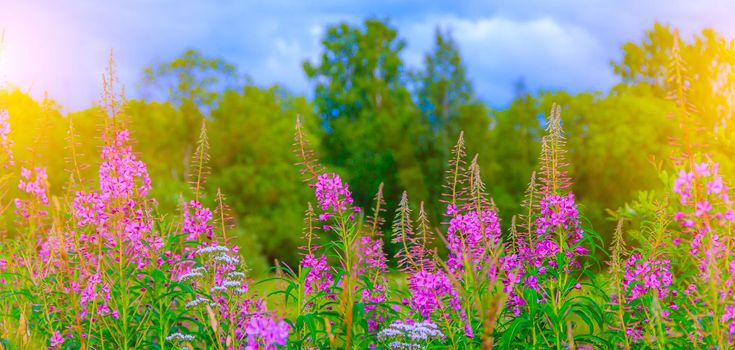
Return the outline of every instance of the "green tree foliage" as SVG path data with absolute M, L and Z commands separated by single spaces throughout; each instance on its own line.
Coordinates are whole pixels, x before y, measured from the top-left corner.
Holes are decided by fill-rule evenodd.
M 445 209 L 436 205 L 441 205 L 442 183 L 450 155 L 450 150 L 463 130 L 468 148 L 472 154 L 485 150 L 489 135 L 490 118 L 488 108 L 475 97 L 473 86 L 466 73 L 466 68 L 462 61 L 459 49 L 450 32 L 437 28 L 434 38 L 434 47 L 425 55 L 423 69 L 415 73 L 415 83 L 414 96 L 424 122 L 431 126 L 423 135 L 420 142 L 423 170 L 427 180 L 430 198 L 428 202 L 435 206 L 431 210 L 436 223 Z
M 686 123 L 693 130 L 698 130 L 691 134 L 691 140 L 695 145 L 707 148 L 708 153 L 724 160 L 731 159 L 735 154 L 732 150 L 732 135 L 733 103 L 732 96 L 735 91 L 735 50 L 734 43 L 725 39 L 713 29 L 706 29 L 694 34 L 690 40 L 681 39 L 677 30 L 667 25 L 656 23 L 653 28 L 647 31 L 641 43 L 629 42 L 623 46 L 623 59 L 613 65 L 616 72 L 630 89 L 627 93 L 639 94 L 646 90 L 662 100 L 670 100 L 677 104 L 682 104 L 692 120 L 682 121 L 680 117 L 672 114 L 675 123 Z M 728 160 L 724 166 L 729 174 L 735 172 Z
M 605 233 L 606 238 L 611 238 L 610 234 L 613 229 L 613 222 L 608 220 L 609 216 L 607 210 L 616 208 L 633 199 L 638 191 L 660 187 L 656 166 L 667 161 L 670 154 L 667 139 L 675 128 L 667 117 L 670 111 L 670 104 L 660 102 L 650 96 L 609 93 L 605 95 L 596 93 L 582 93 L 574 95 L 560 92 L 542 96 L 542 108 L 549 108 L 554 101 L 564 107 L 563 121 L 568 137 L 569 161 L 575 181 L 573 189 L 579 198 L 595 228 Z
M 282 259 L 294 266 L 302 224 L 303 211 L 307 202 L 311 200 L 311 192 L 300 183 L 300 176 L 294 166 L 295 158 L 292 153 L 293 131 L 296 114 L 306 121 L 306 131 L 312 134 L 318 125 L 311 106 L 305 98 L 290 95 L 277 87 L 262 89 L 248 84 L 240 91 L 229 91 L 224 94 L 222 101 L 213 112 L 209 136 L 211 146 L 212 174 L 209 179 L 210 189 L 220 188 L 228 197 L 228 203 L 239 218 L 240 228 L 246 236 L 255 239 L 270 262 L 277 258 Z
M 399 39 L 396 30 L 383 21 L 369 19 L 359 26 L 351 26 L 345 23 L 329 27 L 322 41 L 323 52 L 318 63 L 304 62 L 305 73 L 316 87 L 314 103 L 321 117 L 324 128 L 323 137 L 323 159 L 325 164 L 345 170 L 357 204 L 364 208 L 368 206 L 380 183 L 385 182 L 386 192 L 393 196 L 386 199 L 390 213 L 398 200 L 395 196 L 403 188 L 421 199 L 427 198 L 429 185 L 421 166 L 421 136 L 426 135 L 429 125 L 422 118 L 413 101 L 408 86 L 408 75 L 400 54 L 406 43 Z
M 239 90 L 229 89 L 221 94 L 219 103 L 212 109 L 210 119 L 206 124 L 210 148 L 210 174 L 205 185 L 202 201 L 215 208 L 216 193 L 219 188 L 227 197 L 226 202 L 238 224 L 234 239 L 247 251 L 245 255 L 254 269 L 261 269 L 268 265 L 260 257 L 265 257 L 272 263 L 275 258 L 283 259 L 290 264 L 294 263 L 304 204 L 309 200 L 308 190 L 299 185 L 299 177 L 293 166 L 295 160 L 291 152 L 293 125 L 297 114 L 309 122 L 307 131 L 311 132 L 317 128 L 316 119 L 312 114 L 312 108 L 305 98 L 291 95 L 279 87 L 263 88 L 252 85 L 246 85 Z M 139 141 L 136 148 L 149 165 L 154 183 L 153 195 L 168 209 L 178 206 L 181 193 L 188 194 L 190 190 L 185 177 L 187 165 L 180 161 L 187 146 L 193 149 L 197 141 L 191 144 L 178 134 L 161 135 L 162 130 L 180 130 L 181 125 L 187 122 L 182 109 L 169 102 L 130 101 L 129 105 L 134 133 Z
M 182 176 L 188 173 L 188 161 L 192 154 L 193 150 L 192 146 L 196 141 L 202 118 L 207 116 L 222 98 L 224 92 L 238 87 L 238 77 L 235 67 L 221 59 L 205 57 L 196 50 L 188 49 L 180 56 L 169 62 L 161 63 L 155 66 L 145 68 L 144 73 L 143 85 L 152 98 L 164 98 L 178 108 L 181 113 L 179 120 L 171 126 L 177 126 L 169 131 L 178 134 L 180 139 L 187 141 L 183 146 L 183 157 L 184 171 Z
M 542 121 L 544 113 L 548 113 L 548 109 L 544 110 L 533 96 L 526 92 L 519 91 L 516 98 L 507 109 L 493 111 L 493 126 L 489 133 L 488 141 L 481 154 L 483 167 L 488 175 L 488 187 L 497 203 L 500 215 L 507 223 L 519 210 L 518 204 L 524 197 L 527 184 L 536 166 L 539 155 L 541 138 L 544 132 Z

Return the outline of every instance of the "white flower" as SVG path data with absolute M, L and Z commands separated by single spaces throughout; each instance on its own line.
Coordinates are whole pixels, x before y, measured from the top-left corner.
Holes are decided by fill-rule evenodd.
M 237 265 L 239 262 L 239 258 L 237 257 L 232 257 L 228 255 L 224 254 L 222 254 L 217 256 L 213 259 L 216 261 L 219 261 L 224 263 L 227 264 Z
M 229 252 L 229 248 L 225 246 L 207 246 L 209 247 L 199 248 L 196 253 L 197 254 L 202 254 L 218 252 Z
M 188 335 L 178 332 L 170 334 L 170 335 L 164 339 L 167 341 L 176 341 L 174 340 L 181 341 L 192 341 L 196 338 L 192 335 Z
M 198 306 L 209 301 L 208 299 L 201 298 L 197 298 L 188 303 L 186 305 L 187 308 L 194 307 Z

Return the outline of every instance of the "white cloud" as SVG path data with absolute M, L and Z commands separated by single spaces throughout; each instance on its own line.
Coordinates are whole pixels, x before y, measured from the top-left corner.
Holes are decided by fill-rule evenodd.
M 525 20 L 513 20 L 502 17 L 493 17 L 473 19 L 466 19 L 453 16 L 435 18 L 427 18 L 421 22 L 408 25 L 405 31 L 409 42 L 421 42 L 425 45 L 411 47 L 408 56 L 415 55 L 417 51 L 426 52 L 431 46 L 431 42 L 421 41 L 418 37 L 433 38 L 434 28 L 438 25 L 444 29 L 449 28 L 458 43 L 464 61 L 468 68 L 468 73 L 477 87 L 479 94 L 494 103 L 505 103 L 511 95 L 513 83 L 522 76 L 530 88 L 568 88 L 577 89 L 600 88 L 608 86 L 612 79 L 612 72 L 607 63 L 605 53 L 597 39 L 591 34 L 577 26 L 563 24 L 549 17 Z

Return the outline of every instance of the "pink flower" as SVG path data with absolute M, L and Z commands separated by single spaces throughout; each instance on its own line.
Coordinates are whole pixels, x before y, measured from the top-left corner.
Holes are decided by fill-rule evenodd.
M 704 163 L 700 163 L 694 164 L 694 172 L 700 176 L 708 176 L 710 175 L 709 166 L 708 164 L 703 162 Z
M 537 276 L 533 275 L 531 275 L 527 277 L 525 283 L 525 287 L 527 287 L 538 291 L 539 289 L 538 280 Z
M 447 233 L 447 237 L 449 253 L 447 264 L 454 272 L 462 271 L 465 267 L 465 261 L 468 261 L 473 269 L 480 270 L 490 257 L 489 253 L 493 251 L 499 242 L 500 238 L 500 226 L 497 214 L 493 211 L 486 210 L 479 213 L 475 211 L 470 211 L 464 214 L 457 214 L 450 221 Z
M 371 286 L 364 288 L 361 293 L 361 300 L 364 305 L 364 310 L 368 317 L 367 323 L 368 325 L 368 332 L 372 333 L 378 330 L 380 323 L 385 320 L 385 315 L 379 312 L 377 305 L 386 301 L 387 297 L 385 287 L 382 283 L 376 283 Z
M 696 206 L 695 216 L 699 217 L 712 210 L 712 207 L 709 202 L 705 200 L 706 201 L 698 202 Z
M 210 241 L 213 237 L 213 228 L 211 224 L 209 224 L 213 217 L 211 210 L 202 206 L 198 201 L 193 200 L 188 202 L 184 203 L 184 209 L 183 232 L 186 236 L 186 240 L 198 240 L 200 235 L 205 234 Z
M 151 182 L 147 172 L 147 167 L 143 162 L 138 160 L 132 151 L 132 147 L 129 144 L 129 132 L 126 130 L 121 130 L 115 134 L 114 139 L 102 148 L 102 157 L 103 161 L 100 165 L 99 172 L 101 192 L 113 198 L 120 198 L 125 199 L 137 196 L 146 196 L 151 187 Z
M 76 222 L 80 227 L 92 227 L 91 234 L 80 234 L 80 241 L 94 245 L 102 241 L 111 248 L 123 245 L 117 249 L 123 249 L 139 269 L 158 258 L 157 252 L 163 245 L 163 239 L 153 232 L 150 203 L 155 202 L 146 198 L 151 186 L 145 164 L 136 158 L 129 143 L 129 135 L 125 129 L 114 134 L 113 139 L 107 141 L 102 150 L 102 162 L 99 168 L 99 186 L 97 190 L 76 192 L 73 205 Z
M 680 195 L 680 200 L 681 204 L 686 204 L 691 196 L 692 185 L 694 178 L 694 173 L 688 172 L 681 170 L 677 178 L 674 183 L 673 190 L 676 193 Z
M 309 269 L 304 281 L 304 286 L 306 295 L 322 292 L 330 292 L 334 277 L 330 271 L 330 268 L 324 255 L 317 258 L 312 254 L 308 254 L 303 257 L 300 264 L 303 269 Z
M 724 189 L 724 185 L 721 176 L 718 175 L 713 177 L 713 180 L 707 183 L 707 193 L 710 194 L 720 194 Z
M 353 202 L 347 183 L 343 183 L 339 175 L 332 173 L 326 173 L 321 175 L 317 178 L 317 182 L 313 185 L 319 206 L 324 211 L 330 211 L 334 213 L 339 213 L 349 211 L 358 212 L 350 208 Z
M 290 326 L 282 320 L 277 321 L 274 319 L 263 314 L 252 316 L 247 323 L 245 332 L 247 336 L 247 343 L 246 350 L 257 350 L 261 349 L 268 350 L 276 350 L 280 346 L 286 345 L 290 330 Z
M 415 311 L 423 317 L 428 318 L 433 311 L 448 308 L 457 311 L 461 310 L 460 300 L 447 275 L 440 271 L 435 272 L 419 271 L 409 277 L 409 289 L 411 292 L 410 302 Z
M 548 259 L 552 259 L 549 263 L 556 263 L 552 258 L 556 253 L 563 250 L 566 256 L 571 260 L 570 265 L 577 268 L 580 264 L 574 260 L 574 256 L 583 256 L 587 254 L 588 250 L 579 244 L 584 236 L 579 220 L 579 215 L 573 194 L 570 193 L 565 196 L 552 195 L 544 198 L 539 202 L 540 210 L 540 214 L 536 219 L 536 232 L 541 240 L 536 245 L 531 255 L 536 266 L 540 267 L 540 260 Z M 555 236 L 558 230 L 562 230 L 566 236 L 565 242 L 567 246 L 563 247 L 559 247 L 556 241 L 553 241 L 549 238 Z
M 446 209 L 446 216 L 447 216 L 451 217 L 455 215 L 459 212 L 456 205 L 452 204 L 449 204 Z
M 50 339 L 50 347 L 55 348 L 60 346 L 64 341 L 64 339 L 62 335 L 59 331 L 55 331 Z
M 373 239 L 364 235 L 357 244 L 357 275 L 363 275 L 368 272 L 377 273 L 382 273 L 386 272 L 387 268 L 385 255 L 383 251 L 383 242 L 379 239 Z
M 735 306 L 731 305 L 727 305 L 725 313 L 723 314 L 721 318 L 722 322 L 726 323 L 728 327 L 730 335 L 735 334 Z
M 625 289 L 629 292 L 627 299 L 629 302 L 641 297 L 650 291 L 654 291 L 657 297 L 661 299 L 666 298 L 670 293 L 669 287 L 673 282 L 673 276 L 670 270 L 670 264 L 669 260 L 644 259 L 639 252 L 631 256 L 627 262 L 624 274 L 623 285 Z
M 17 209 L 17 213 L 25 218 L 27 218 L 33 215 L 46 215 L 46 210 L 38 209 L 32 204 L 32 200 L 46 207 L 49 203 L 48 198 L 48 183 L 46 169 L 41 167 L 35 167 L 32 171 L 23 167 L 21 170 L 21 178 L 19 182 L 18 188 L 31 196 L 31 200 L 24 200 L 16 198 L 14 202 Z M 37 212 L 29 212 L 35 208 Z
M 0 150 L 3 154 L 3 160 L 2 158 L 3 167 L 7 168 L 9 166 L 15 165 L 14 164 L 12 149 L 13 141 L 8 138 L 10 131 L 9 116 L 6 110 L 0 110 Z

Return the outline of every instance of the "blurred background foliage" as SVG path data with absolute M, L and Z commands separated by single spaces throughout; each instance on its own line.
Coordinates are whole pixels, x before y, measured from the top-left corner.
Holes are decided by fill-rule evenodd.
M 413 206 L 425 200 L 435 225 L 440 225 L 442 180 L 450 149 L 463 130 L 470 157 L 477 153 L 489 192 L 495 200 L 507 231 L 512 217 L 519 212 L 523 194 L 537 162 L 544 119 L 554 101 L 562 106 L 563 125 L 567 133 L 573 188 L 590 223 L 607 241 L 612 234 L 612 213 L 639 196 L 640 191 L 654 191 L 661 186 L 659 171 L 669 166 L 671 137 L 680 134 L 676 119 L 671 117 L 677 103 L 668 97 L 672 77 L 682 76 L 690 109 L 695 110 L 699 128 L 691 137 L 708 146 L 708 154 L 721 163 L 726 174 L 735 175 L 732 134 L 735 51 L 732 44 L 708 29 L 675 45 L 675 29 L 656 23 L 639 41 L 623 44 L 621 60 L 610 63 L 621 81 L 607 91 L 572 93 L 557 90 L 529 93 L 519 81 L 514 100 L 504 108 L 492 108 L 477 98 L 456 43 L 448 31 L 436 30 L 433 49 L 426 53 L 421 70 L 410 70 L 400 56 L 406 44 L 389 22 L 371 19 L 357 26 L 342 23 L 330 27 L 322 39 L 322 55 L 316 62 L 306 61 L 302 66 L 314 89 L 307 96 L 296 95 L 278 86 L 255 86 L 231 64 L 193 50 L 143 71 L 140 87 L 150 98 L 126 101 L 126 115 L 136 141 L 135 150 L 148 165 L 162 212 L 175 213 L 182 198 L 190 198 L 185 175 L 203 121 L 207 128 L 211 147 L 211 172 L 204 201 L 212 206 L 217 188 L 225 193 L 237 223 L 237 239 L 251 268 L 262 271 L 276 259 L 295 265 L 305 204 L 312 199 L 309 188 L 301 183 L 291 146 L 295 117 L 301 114 L 309 137 L 327 167 L 347 178 L 358 205 L 367 209 L 380 183 L 384 181 L 388 204 L 386 219 L 390 221 L 401 192 L 407 190 Z M 100 144 L 99 125 L 105 118 L 100 106 L 64 115 L 52 100 L 36 101 L 17 89 L 0 91 L 0 107 L 9 110 L 16 159 L 23 160 L 19 166 L 47 166 L 52 191 L 63 200 L 66 187 L 68 159 L 58 154 L 70 152 L 70 137 L 87 167 L 81 170 L 93 179 Z M 676 76 L 671 56 L 674 49 L 680 50 L 685 73 Z M 11 215 L 4 218 L 5 234 L 14 235 Z

